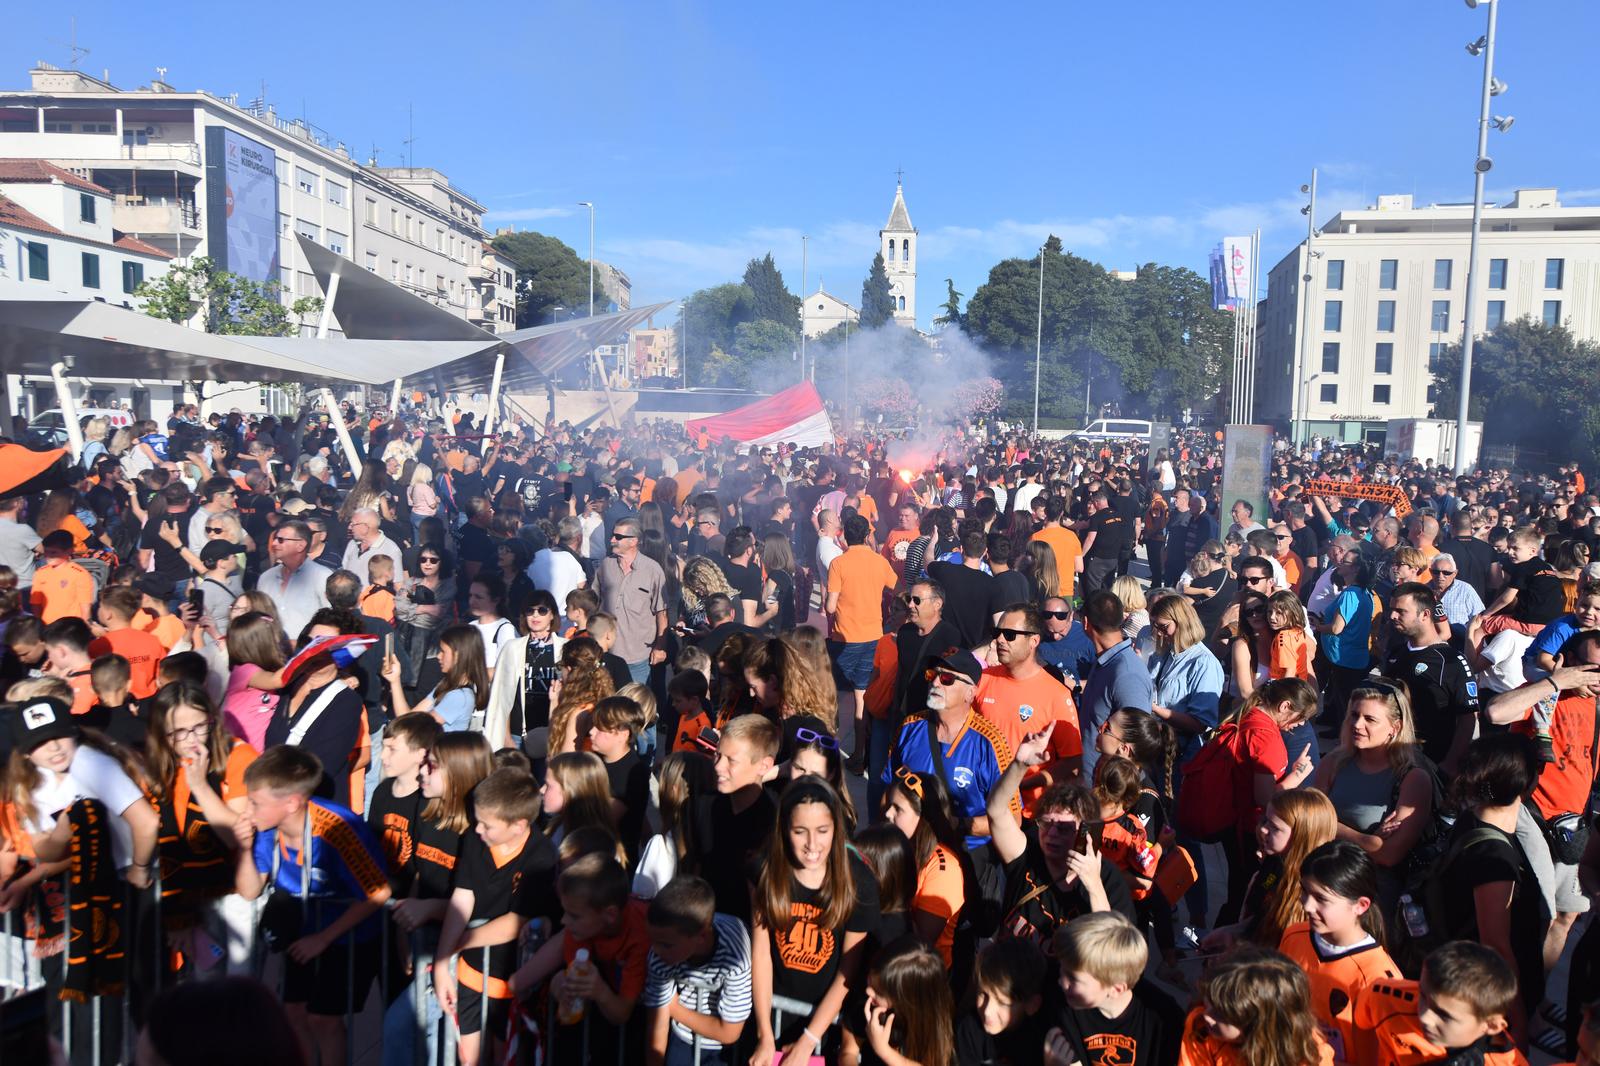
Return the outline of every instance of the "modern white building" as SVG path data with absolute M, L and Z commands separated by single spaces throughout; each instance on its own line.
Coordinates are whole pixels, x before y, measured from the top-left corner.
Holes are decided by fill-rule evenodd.
M 1292 420 L 1307 419 L 1307 434 L 1356 441 L 1384 428 L 1388 419 L 1456 415 L 1456 397 L 1437 397 L 1432 374 L 1440 348 L 1462 340 L 1472 204 L 1414 205 L 1410 195 L 1384 195 L 1370 208 L 1336 214 L 1313 241 L 1309 268 L 1303 241 L 1269 271 L 1267 298 L 1259 304 L 1255 410 L 1258 419 L 1287 429 Z M 1555 188 L 1517 190 L 1509 204 L 1486 207 L 1481 232 L 1477 325 L 1481 334 L 1524 316 L 1568 326 L 1579 339 L 1600 339 L 1600 207 L 1562 207 Z M 1306 341 L 1298 387 L 1293 376 L 1302 338 Z
M 828 292 L 820 283 L 818 289 L 803 300 L 803 332 L 809 338 L 814 338 L 835 328 L 847 321 L 854 325 L 859 324 L 859 313 L 858 309 Z
M 903 195 L 903 187 L 898 181 L 896 193 L 887 224 L 880 232 L 880 244 L 888 277 L 891 297 L 894 302 L 894 321 L 914 329 L 916 322 L 916 278 L 917 231 L 911 224 Z

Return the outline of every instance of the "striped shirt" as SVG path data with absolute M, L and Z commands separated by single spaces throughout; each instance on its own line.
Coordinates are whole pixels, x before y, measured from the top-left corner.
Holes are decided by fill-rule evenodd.
M 710 959 L 698 963 L 690 961 L 674 966 L 665 965 L 653 951 L 649 955 L 646 984 L 641 1003 L 647 1008 L 664 1008 L 675 994 L 685 1009 L 730 1023 L 742 1023 L 748 1019 L 752 1005 L 750 940 L 746 927 L 736 918 L 719 913 L 714 916 L 713 928 L 717 943 Z M 696 1035 L 675 1020 L 670 1029 L 679 1040 L 692 1045 Z M 709 1051 L 722 1048 L 721 1043 L 702 1036 L 698 1039 L 702 1048 Z

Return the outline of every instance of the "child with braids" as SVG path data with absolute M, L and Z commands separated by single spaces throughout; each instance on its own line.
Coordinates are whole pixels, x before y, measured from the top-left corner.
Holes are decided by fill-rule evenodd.
M 1145 839 L 1154 846 L 1158 863 L 1185 865 L 1193 871 L 1194 861 L 1178 846 L 1169 818 L 1174 795 L 1175 765 L 1179 747 L 1176 733 L 1168 722 L 1138 708 L 1123 708 L 1112 713 L 1103 725 L 1095 743 L 1103 759 L 1117 757 L 1136 764 L 1140 775 L 1138 793 L 1125 813 L 1140 823 Z M 1177 962 L 1172 903 L 1161 891 L 1145 891 L 1134 894 L 1135 910 L 1140 923 L 1152 927 L 1162 957 L 1162 965 L 1170 976 Z

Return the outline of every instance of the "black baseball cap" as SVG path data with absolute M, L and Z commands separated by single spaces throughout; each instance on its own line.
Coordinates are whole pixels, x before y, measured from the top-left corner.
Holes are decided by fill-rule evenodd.
M 936 661 L 937 665 L 951 670 L 967 677 L 974 686 L 978 685 L 983 673 L 982 665 L 971 652 L 964 649 L 952 647 L 940 655 Z
M 244 550 L 242 545 L 219 540 L 213 540 L 205 543 L 199 553 L 200 560 L 207 566 L 215 565 L 221 559 L 233 556 Z
M 78 726 L 72 719 L 70 707 L 66 702 L 50 697 L 42 697 L 21 703 L 11 717 L 12 734 L 17 749 L 26 753 L 51 740 L 66 738 L 76 738 L 79 734 Z

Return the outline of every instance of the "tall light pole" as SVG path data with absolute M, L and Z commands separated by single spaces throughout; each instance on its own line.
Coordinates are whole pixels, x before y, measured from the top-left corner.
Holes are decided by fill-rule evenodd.
M 1042 357 L 1042 322 L 1045 252 L 1045 246 L 1041 245 L 1039 251 L 1039 269 L 1038 312 L 1036 330 L 1036 358 L 1033 411 L 1033 435 L 1037 437 L 1039 430 L 1039 410 Z
M 1310 184 L 1301 186 L 1301 192 L 1309 195 L 1309 202 L 1301 209 L 1308 219 L 1303 271 L 1301 276 L 1302 296 L 1301 323 L 1291 385 L 1294 390 L 1290 399 L 1291 441 L 1297 449 L 1303 444 L 1305 433 L 1307 396 L 1303 376 L 1310 359 L 1309 340 L 1312 332 L 1311 287 L 1313 279 L 1312 266 L 1316 255 L 1311 244 L 1316 236 L 1316 216 L 1317 170 L 1313 169 Z
M 1491 118 L 1491 97 L 1505 91 L 1505 85 L 1494 80 L 1493 69 L 1499 3 L 1494 0 L 1465 0 L 1470 9 L 1483 4 L 1488 6 L 1487 34 L 1466 47 L 1473 56 L 1482 55 L 1484 60 L 1476 158 L 1474 165 L 1474 195 L 1471 225 L 1463 334 L 1459 401 L 1454 458 L 1455 474 L 1460 475 L 1466 473 L 1470 388 L 1476 326 L 1480 240 L 1486 175 L 1493 165 L 1487 151 L 1488 133 L 1491 125 L 1503 132 L 1511 128 L 1512 118 Z
M 801 318 L 802 334 L 800 340 L 801 347 L 800 354 L 800 379 L 803 383 L 807 379 L 806 368 L 806 359 L 807 339 L 805 326 L 806 322 L 806 304 L 808 296 L 808 235 L 802 235 L 802 297 Z
M 687 366 L 689 350 L 689 332 L 688 327 L 689 305 L 689 298 L 685 298 L 680 306 L 681 317 L 682 321 L 681 356 L 682 387 L 687 390 L 688 386 Z
M 589 214 L 589 249 L 588 262 L 589 272 L 588 317 L 593 318 L 594 276 L 595 234 L 595 206 L 593 202 L 585 201 L 576 205 L 588 208 Z M 586 329 L 590 337 L 591 368 L 596 364 L 595 347 L 595 341 L 590 324 L 586 324 Z

